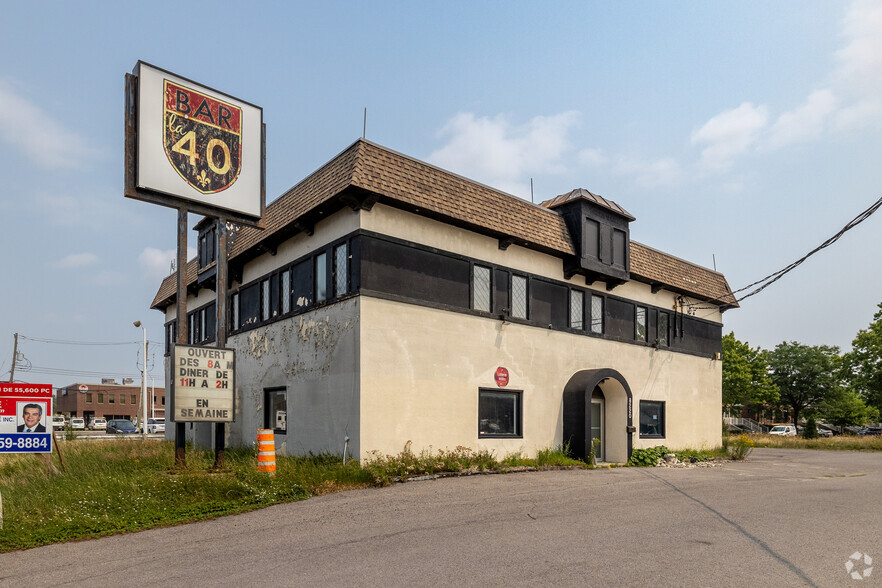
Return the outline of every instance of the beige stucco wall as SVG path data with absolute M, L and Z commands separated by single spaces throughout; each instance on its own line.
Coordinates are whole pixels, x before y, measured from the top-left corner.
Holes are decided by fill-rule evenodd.
M 562 442 L 563 418 L 562 390 L 571 376 L 583 369 L 612 368 L 623 374 L 632 391 L 634 426 L 639 424 L 639 399 L 666 401 L 666 439 L 633 439 L 634 448 L 664 444 L 671 448 L 717 446 L 720 442 L 721 363 L 717 361 L 644 347 L 383 300 L 361 297 L 361 329 L 366 335 L 360 358 L 361 452 L 377 450 L 383 453 L 397 453 L 411 440 L 413 449 L 466 447 L 492 449 L 500 456 L 520 450 L 530 455 L 539 449 L 556 445 Z M 499 366 L 508 368 L 511 380 L 506 389 L 523 391 L 523 439 L 478 439 L 478 388 L 497 388 L 493 375 Z M 608 447 L 625 447 L 625 422 L 607 422 Z M 609 398 L 608 412 L 623 414 L 620 398 Z M 613 458 L 623 459 L 621 448 Z
M 605 284 L 599 283 L 587 286 L 583 276 L 575 276 L 569 280 L 564 280 L 562 259 L 515 245 L 510 246 L 505 250 L 500 250 L 496 239 L 377 203 L 370 211 L 361 211 L 361 225 L 364 229 L 388 235 L 522 271 L 606 293 Z M 615 288 L 611 293 L 616 296 L 672 310 L 678 294 L 663 289 L 653 295 L 649 285 L 632 280 Z M 715 322 L 723 322 L 719 311 L 702 309 L 698 317 Z

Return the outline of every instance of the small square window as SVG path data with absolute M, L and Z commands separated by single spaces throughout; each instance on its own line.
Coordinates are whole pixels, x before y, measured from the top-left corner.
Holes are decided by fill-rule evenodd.
M 641 400 L 639 404 L 639 430 L 641 438 L 665 438 L 665 402 L 659 401 L 651 401 Z
M 287 393 L 285 388 L 272 388 L 264 390 L 265 394 L 265 428 L 273 429 L 275 433 L 282 434 L 287 434 Z
M 521 391 L 504 391 L 493 389 L 479 389 L 479 438 L 522 438 Z

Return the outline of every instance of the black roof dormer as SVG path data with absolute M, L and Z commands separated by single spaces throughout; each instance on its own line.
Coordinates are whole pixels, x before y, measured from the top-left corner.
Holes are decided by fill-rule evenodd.
M 567 278 L 577 274 L 584 275 L 588 284 L 602 280 L 610 290 L 630 279 L 630 240 L 629 223 L 636 219 L 614 202 L 583 189 L 577 189 L 541 204 L 559 213 L 564 219 L 577 254 L 564 260 L 564 271 Z

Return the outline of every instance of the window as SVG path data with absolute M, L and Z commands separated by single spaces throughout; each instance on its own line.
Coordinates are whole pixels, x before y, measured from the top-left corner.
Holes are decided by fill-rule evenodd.
M 588 218 L 586 218 L 585 226 L 584 247 L 585 255 L 600 259 L 600 224 L 598 221 Z
M 93 401 L 92 397 L 92 393 L 86 393 L 86 400 L 85 398 L 86 403 L 92 403 Z
M 317 303 L 327 299 L 327 268 L 326 261 L 327 257 L 326 253 L 321 253 L 315 257 L 315 299 Z
M 591 295 L 591 332 L 595 334 L 602 334 L 604 331 L 603 325 L 604 301 L 601 296 Z
M 137 402 L 137 396 L 134 394 L 132 394 L 131 397 L 131 404 L 136 404 Z
M 264 410 L 265 414 L 264 428 L 273 429 L 275 433 L 287 434 L 287 396 L 285 388 L 270 388 L 264 390 L 265 396 Z
M 613 265 L 624 267 L 626 266 L 626 235 L 624 231 L 618 230 L 613 230 Z
M 581 330 L 584 328 L 584 292 L 577 290 L 570 290 L 570 328 Z
M 334 248 L 334 297 L 345 295 L 348 291 L 348 245 L 345 243 Z
M 636 309 L 635 332 L 635 340 L 646 342 L 647 338 L 646 315 L 647 315 L 645 307 L 637 306 Z
M 493 389 L 479 389 L 479 438 L 502 438 L 511 437 L 518 438 L 522 437 L 521 391 L 504 391 Z
M 231 301 L 232 311 L 231 309 L 232 317 L 232 329 L 235 330 L 240 327 L 239 316 L 239 294 L 235 293 L 232 297 Z
M 216 260 L 216 226 L 212 226 L 199 236 L 198 241 L 198 254 L 199 262 L 198 266 L 200 270 Z
M 97 402 L 100 403 L 104 403 L 104 396 L 102 393 L 98 393 L 97 398 L 98 396 Z
M 511 314 L 513 318 L 527 319 L 528 315 L 528 306 L 527 302 L 528 298 L 528 280 L 525 276 L 512 275 L 511 302 Z
M 641 438 L 661 438 L 665 437 L 665 402 L 641 400 L 639 404 L 639 430 Z
M 485 312 L 491 312 L 491 269 L 486 267 L 475 265 L 473 269 L 472 304 L 473 309 Z
M 260 282 L 261 302 L 260 308 L 261 312 L 261 321 L 267 321 L 270 317 L 270 284 L 268 279 L 267 279 Z
M 290 277 L 291 275 L 290 270 L 285 270 L 281 275 L 281 310 L 282 314 L 286 314 L 290 312 L 291 308 L 291 286 Z
M 124 394 L 120 394 L 119 399 L 119 403 L 122 404 L 126 404 L 126 397 Z
M 109 394 L 108 397 L 108 402 L 111 404 L 115 403 L 115 395 L 113 394 Z
M 668 336 L 669 328 L 668 314 L 664 312 L 659 312 L 658 317 L 657 334 L 657 338 L 659 346 L 668 346 L 669 344 Z

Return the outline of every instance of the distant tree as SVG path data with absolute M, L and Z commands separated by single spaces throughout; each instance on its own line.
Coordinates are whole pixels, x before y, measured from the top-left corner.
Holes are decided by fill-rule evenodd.
M 852 343 L 852 350 L 842 356 L 842 376 L 857 393 L 865 400 L 866 404 L 882 412 L 882 302 L 878 306 L 880 310 L 875 313 L 873 320 L 867 328 L 859 331 Z
M 741 342 L 731 332 L 722 338 L 722 400 L 724 405 L 764 404 L 777 402 L 779 397 L 777 389 L 769 376 L 768 364 L 762 351 L 759 347 L 752 349 L 747 342 Z
M 804 429 L 803 434 L 804 438 L 809 439 L 814 439 L 819 437 L 818 432 L 816 420 L 814 415 L 810 415 L 807 419 L 806 425 Z
M 860 395 L 849 387 L 841 387 L 831 394 L 818 406 L 819 413 L 828 423 L 838 427 L 857 426 L 877 421 L 879 417 L 879 411 L 874 407 L 868 406 Z
M 798 427 L 800 414 L 807 408 L 814 406 L 838 390 L 839 384 L 838 371 L 839 363 L 838 348 L 834 346 L 810 346 L 794 342 L 782 342 L 772 350 L 765 353 L 769 365 L 771 378 L 777 387 L 780 395 L 780 402 L 791 409 L 794 421 L 794 425 Z

